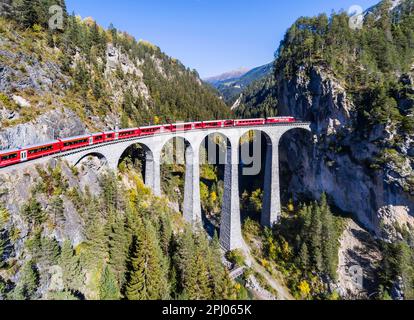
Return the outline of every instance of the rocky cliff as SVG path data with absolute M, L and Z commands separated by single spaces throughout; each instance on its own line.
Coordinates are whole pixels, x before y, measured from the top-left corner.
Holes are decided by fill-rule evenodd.
M 0 149 L 12 148 L 35 143 L 39 143 L 59 137 L 73 136 L 90 132 L 145 125 L 156 122 L 180 121 L 229 116 L 229 109 L 215 94 L 212 89 L 202 83 L 197 73 L 184 67 L 178 60 L 168 57 L 159 48 L 145 41 L 136 41 L 130 36 L 115 29 L 105 30 L 97 25 L 92 19 L 81 19 L 77 17 L 67 17 L 65 31 L 52 34 L 37 24 L 32 28 L 24 29 L 8 18 L 0 17 Z
M 363 30 L 354 30 L 349 27 L 349 18 L 345 13 L 334 14 L 330 17 L 323 15 L 311 18 L 300 18 L 288 31 L 278 50 L 273 75 L 248 89 L 236 112 L 239 116 L 294 116 L 298 119 L 312 121 L 314 138 L 299 132 L 288 133 L 281 143 L 281 169 L 283 173 L 285 196 L 318 198 L 322 192 L 326 192 L 334 205 L 343 211 L 355 215 L 365 227 L 388 239 L 402 236 L 396 232 L 395 225 L 414 225 L 414 185 L 413 102 L 414 85 L 413 78 L 413 52 L 411 46 L 405 46 L 405 39 L 411 39 L 413 4 L 410 0 L 397 2 L 383 1 L 376 7 L 375 13 L 365 15 Z
M 397 222 L 403 224 L 409 221 L 413 225 L 414 199 L 410 184 L 414 174 L 413 169 L 414 159 L 410 156 L 414 146 L 412 143 L 413 135 L 403 135 L 400 144 L 400 153 L 405 162 L 397 164 L 390 161 L 380 170 L 373 166 L 384 147 L 384 143 L 390 142 L 394 136 L 399 134 L 392 127 L 385 125 L 377 125 L 366 138 L 359 135 L 354 125 L 355 107 L 348 97 L 347 92 L 335 77 L 322 67 L 315 66 L 308 70 L 302 70 L 291 81 L 278 78 L 278 109 L 281 115 L 292 115 L 298 118 L 312 121 L 314 133 L 318 141 L 312 145 L 307 135 L 297 132 L 282 141 L 282 166 L 288 167 L 292 175 L 289 183 L 289 193 L 304 194 L 312 198 L 318 198 L 321 193 L 326 192 L 337 207 L 346 212 L 355 214 L 360 222 L 366 227 L 380 235 L 385 224 L 391 227 Z

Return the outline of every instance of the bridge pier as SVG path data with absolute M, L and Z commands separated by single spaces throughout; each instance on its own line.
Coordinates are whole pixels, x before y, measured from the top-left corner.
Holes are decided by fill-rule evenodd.
M 155 196 L 159 197 L 162 195 L 161 186 L 161 150 L 157 150 L 153 152 L 152 171 L 153 173 L 152 178 L 153 180 L 152 189 Z
M 267 148 L 265 165 L 264 186 L 263 204 L 262 209 L 261 222 L 262 226 L 271 227 L 278 222 L 281 213 L 280 194 L 279 165 L 279 147 L 280 137 L 278 136 L 270 135 L 267 138 Z
M 198 145 L 193 146 L 187 146 L 185 153 L 186 164 L 185 179 L 184 202 L 184 207 L 183 211 L 184 219 L 188 222 L 192 224 L 197 224 L 202 222 L 201 206 L 200 193 L 200 180 L 199 157 L 199 149 Z
M 239 163 L 238 159 L 239 155 L 239 137 L 233 137 L 229 139 L 227 146 L 226 162 L 225 166 L 224 189 L 223 204 L 220 231 L 220 243 L 223 248 L 228 251 L 243 248 L 243 242 L 241 228 L 240 201 L 239 192 Z

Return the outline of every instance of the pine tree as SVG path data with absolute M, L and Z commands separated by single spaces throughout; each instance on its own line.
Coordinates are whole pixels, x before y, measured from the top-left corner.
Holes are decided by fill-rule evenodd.
M 27 261 L 22 268 L 20 272 L 20 276 L 18 284 L 14 289 L 12 295 L 13 299 L 20 300 L 30 300 L 34 298 L 39 284 L 39 274 L 36 265 L 31 261 Z
M 71 290 L 75 291 L 79 289 L 83 282 L 83 277 L 81 269 L 78 258 L 74 254 L 72 246 L 70 241 L 64 241 L 62 247 L 61 253 L 59 261 L 59 265 L 61 266 L 63 273 L 63 282 L 64 286 L 67 290 Z
M 117 281 L 114 275 L 110 269 L 107 265 L 104 270 L 104 272 L 101 278 L 99 289 L 99 294 L 100 300 L 118 300 L 120 297 L 120 292 Z
M 35 23 L 37 23 L 39 18 L 37 9 L 39 5 L 39 0 L 22 0 L 21 5 L 17 8 L 18 12 L 18 20 L 22 25 L 24 27 L 28 28 L 32 27 Z
M 117 280 L 121 287 L 123 286 L 125 279 L 126 266 L 128 251 L 128 237 L 127 233 L 125 229 L 125 219 L 121 215 L 117 214 L 114 221 L 108 220 L 109 227 L 107 236 L 108 242 L 109 264 L 114 273 Z
M 55 196 L 51 199 L 50 206 L 48 209 L 48 213 L 55 218 L 54 219 L 54 220 L 56 224 L 65 222 L 64 210 L 64 206 L 63 199 L 59 196 Z
M 305 241 L 304 243 L 303 241 L 299 254 L 299 258 L 300 266 L 304 269 L 302 270 L 308 271 L 309 267 L 309 255 L 308 248 Z
M 93 198 L 89 198 L 87 201 L 88 204 L 86 209 L 85 228 L 85 232 L 84 232 L 86 239 L 87 249 L 85 253 L 85 265 L 89 268 L 96 268 L 100 262 L 104 260 L 107 250 L 105 239 L 104 229 L 105 225 L 98 208 L 98 201 Z
M 40 225 L 44 222 L 46 217 L 45 216 L 43 209 L 40 203 L 33 197 L 22 207 L 22 212 L 23 216 L 32 228 Z
M 165 261 L 157 239 L 155 230 L 150 223 L 145 222 L 137 229 L 139 230 L 135 236 L 132 247 L 126 286 L 125 293 L 125 297 L 130 300 L 154 300 L 165 299 L 168 297 L 169 289 L 167 278 L 167 270 Z
M 311 225 L 310 234 L 311 254 L 314 267 L 317 271 L 322 272 L 323 270 L 323 264 L 322 251 L 321 253 L 322 247 L 322 229 L 321 214 L 321 210 L 316 202 L 312 207 L 312 220 Z
M 325 271 L 332 279 L 336 279 L 336 258 L 337 254 L 335 251 L 335 227 L 333 223 L 333 218 L 329 206 L 327 202 L 326 194 L 322 194 L 321 203 L 320 205 L 321 209 L 322 235 L 321 234 L 322 242 L 322 253 L 323 263 Z
M 45 264 L 52 265 L 50 266 L 57 264 L 59 261 L 60 250 L 59 243 L 54 238 L 50 238 L 42 237 L 41 240 L 41 245 L 42 251 L 41 258 L 43 263 Z
M 225 299 L 229 299 L 229 292 L 227 284 L 228 275 L 227 275 L 222 263 L 222 256 L 220 244 L 217 232 L 215 232 L 211 245 L 209 255 L 208 264 L 210 276 L 210 286 L 212 289 L 212 299 L 217 300 Z

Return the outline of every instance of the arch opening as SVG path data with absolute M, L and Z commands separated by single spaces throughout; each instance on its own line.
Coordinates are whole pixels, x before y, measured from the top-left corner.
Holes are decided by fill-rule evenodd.
M 161 152 L 161 187 L 162 193 L 168 196 L 176 211 L 183 212 L 184 210 L 185 184 L 187 165 L 187 160 L 194 156 L 194 151 L 189 141 L 182 137 L 177 136 L 167 141 L 164 145 Z
M 102 153 L 98 152 L 92 152 L 83 156 L 76 162 L 74 166 L 84 166 L 97 167 L 101 167 L 108 164 L 108 160 L 107 159 Z
M 200 196 L 202 213 L 203 225 L 209 236 L 209 237 L 213 237 L 215 233 L 220 234 L 222 207 L 223 209 L 224 181 L 225 167 L 227 159 L 227 148 L 230 147 L 230 141 L 224 134 L 218 133 L 212 133 L 205 136 L 200 147 Z
M 272 153 L 274 148 L 271 139 L 265 132 L 258 130 L 251 130 L 241 136 L 239 143 L 239 184 L 240 204 L 241 220 L 243 224 L 247 221 L 251 221 L 258 223 L 262 223 L 262 214 L 264 203 L 266 174 L 270 174 L 266 170 L 267 161 L 271 161 L 271 157 L 268 157 L 268 152 Z
M 122 154 L 118 162 L 118 169 L 122 172 L 126 172 L 127 170 L 131 170 L 137 172 L 140 176 L 147 186 L 152 186 L 152 182 L 150 180 L 152 179 L 150 167 L 153 160 L 153 154 L 151 150 L 144 144 L 138 142 L 129 146 Z
M 307 187 L 311 182 L 310 178 L 313 172 L 312 165 L 315 154 L 315 150 L 313 142 L 313 137 L 311 132 L 304 128 L 293 128 L 283 134 L 280 140 L 279 146 L 280 194 L 282 207 L 282 211 L 288 212 L 293 211 L 300 203 L 315 200 Z

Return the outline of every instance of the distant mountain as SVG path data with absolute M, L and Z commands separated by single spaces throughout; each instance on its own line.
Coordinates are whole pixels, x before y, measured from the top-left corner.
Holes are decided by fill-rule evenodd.
M 245 88 L 251 84 L 255 81 L 263 78 L 270 74 L 273 69 L 273 63 L 270 63 L 263 66 L 258 67 L 246 72 L 241 73 L 238 75 L 234 72 L 230 72 L 213 78 L 205 79 L 205 81 L 213 86 L 219 91 L 225 102 L 229 105 L 233 105 L 235 101 L 239 98 Z M 230 76 L 232 74 L 235 76 Z
M 236 70 L 230 71 L 217 76 L 211 77 L 204 79 L 204 81 L 211 84 L 218 83 L 231 79 L 239 78 L 251 70 L 243 67 Z

